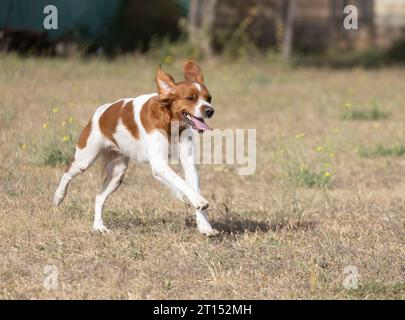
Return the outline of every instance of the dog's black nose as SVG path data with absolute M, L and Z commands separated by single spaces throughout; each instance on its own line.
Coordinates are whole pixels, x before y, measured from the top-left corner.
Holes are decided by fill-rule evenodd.
M 214 109 L 211 107 L 206 107 L 204 111 L 205 115 L 209 118 L 211 118 L 212 117 L 214 113 Z

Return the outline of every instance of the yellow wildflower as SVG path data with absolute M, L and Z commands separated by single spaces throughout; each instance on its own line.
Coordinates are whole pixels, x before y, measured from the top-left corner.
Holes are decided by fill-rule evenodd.
M 174 59 L 172 55 L 167 55 L 164 60 L 166 64 L 172 64 L 174 61 Z
M 324 175 L 326 177 L 330 177 L 331 175 L 331 173 L 329 172 L 325 172 Z
M 349 109 L 353 106 L 352 105 L 350 102 L 346 102 L 348 103 L 343 104 L 343 107 L 347 109 Z
M 296 135 L 295 138 L 299 139 L 304 137 L 306 135 L 304 133 L 300 133 Z
M 316 151 L 318 152 L 322 152 L 324 150 L 322 146 L 318 146 L 317 148 L 316 146 Z
M 68 142 L 70 140 L 69 136 L 65 135 L 63 138 L 63 142 Z
M 334 158 L 335 156 L 335 154 L 333 152 L 329 154 L 330 158 Z
M 68 119 L 69 124 L 70 123 L 73 123 L 74 119 L 71 115 Z
M 58 107 L 54 107 L 52 110 L 53 113 L 58 113 L 59 112 L 59 108 Z
M 27 145 L 25 144 L 21 144 L 21 147 L 24 151 L 27 147 Z
M 62 127 L 65 127 L 66 125 L 66 121 L 62 121 L 61 124 Z
M 43 123 L 42 128 L 44 129 L 48 128 L 48 124 L 47 123 Z

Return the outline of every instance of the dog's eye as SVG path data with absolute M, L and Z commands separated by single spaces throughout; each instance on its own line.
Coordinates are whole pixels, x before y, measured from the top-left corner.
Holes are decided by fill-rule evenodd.
M 210 94 L 207 98 L 207 102 L 210 103 L 211 103 L 212 99 L 212 97 Z
M 196 97 L 197 96 L 189 96 L 185 98 L 190 101 L 194 101 Z

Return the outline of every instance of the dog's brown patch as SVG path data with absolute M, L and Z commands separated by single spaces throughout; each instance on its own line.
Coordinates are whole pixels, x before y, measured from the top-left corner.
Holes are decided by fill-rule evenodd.
M 131 100 L 124 105 L 124 100 L 120 100 L 111 105 L 104 111 L 99 120 L 100 128 L 103 135 L 108 139 L 117 144 L 113 136 L 116 131 L 119 119 L 121 118 L 123 124 L 128 130 L 135 139 L 139 139 L 139 131 L 138 127 L 135 122 L 133 104 Z
M 124 100 L 120 100 L 109 106 L 103 113 L 100 117 L 99 120 L 100 129 L 103 135 L 108 139 L 117 144 L 113 136 L 115 132 L 122 109 L 122 108 L 124 104 Z
M 124 125 L 135 139 L 139 139 L 139 131 L 138 127 L 135 122 L 134 114 L 134 110 L 132 101 L 126 103 L 125 106 L 124 106 L 121 111 L 121 115 L 122 121 Z
M 84 128 L 81 133 L 79 138 L 77 146 L 80 148 L 78 149 L 83 149 L 86 147 L 88 138 L 89 138 L 91 132 L 92 124 L 92 120 L 90 120 Z
M 142 107 L 140 115 L 141 122 L 147 133 L 151 132 L 153 130 L 157 129 L 163 131 L 168 137 L 170 134 L 170 128 L 171 116 L 170 109 L 166 107 L 161 105 L 158 97 L 153 97 L 146 102 Z

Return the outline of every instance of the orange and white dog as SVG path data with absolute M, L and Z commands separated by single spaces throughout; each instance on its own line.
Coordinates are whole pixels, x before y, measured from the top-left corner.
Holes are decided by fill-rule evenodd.
M 102 156 L 106 163 L 105 167 L 107 175 L 100 193 L 96 196 L 95 205 L 95 217 L 93 226 L 94 230 L 105 232 L 109 231 L 103 223 L 102 217 L 103 207 L 108 197 L 121 185 L 130 160 L 150 163 L 154 177 L 170 187 L 176 196 L 180 199 L 187 198 L 196 209 L 197 228 L 202 234 L 211 235 L 216 233 L 209 223 L 205 210 L 208 206 L 208 202 L 200 193 L 198 173 L 194 163 L 194 139 L 190 131 L 195 130 L 201 132 L 210 129 L 203 119 L 213 117 L 214 110 L 211 104 L 211 97 L 204 83 L 204 78 L 200 67 L 192 61 L 187 61 L 184 66 L 184 81 L 176 83 L 172 77 L 159 68 L 156 75 L 157 93 L 142 95 L 135 98 L 127 98 L 99 107 L 81 133 L 77 145 L 73 161 L 64 174 L 54 196 L 54 203 L 57 207 L 65 197 L 69 183 L 74 177 L 83 172 L 93 163 L 98 156 Z M 185 175 L 185 180 L 176 174 L 170 167 L 168 163 L 168 156 L 170 144 L 171 126 L 172 121 L 178 121 L 180 134 L 178 146 L 180 162 Z

